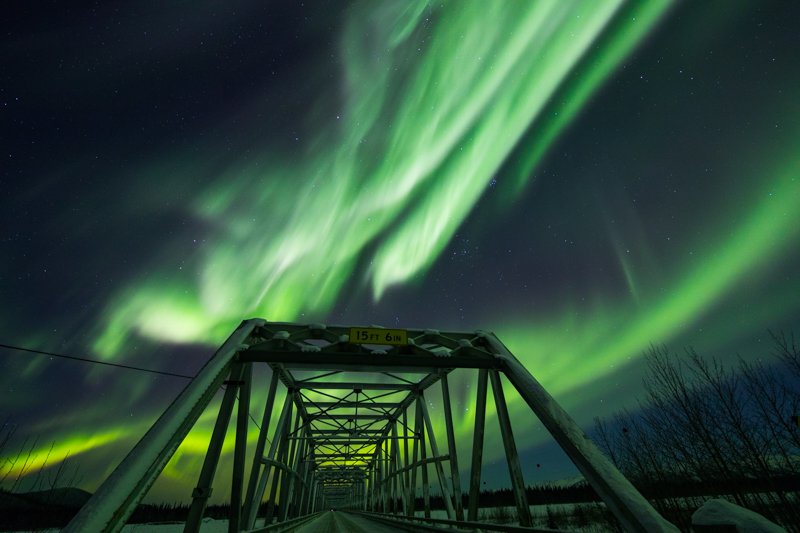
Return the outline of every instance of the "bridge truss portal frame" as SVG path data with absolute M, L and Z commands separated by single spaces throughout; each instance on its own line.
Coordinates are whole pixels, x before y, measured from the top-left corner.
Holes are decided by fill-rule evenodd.
M 408 346 L 368 346 L 349 343 L 349 327 L 318 324 L 278 323 L 252 318 L 241 323 L 62 532 L 66 533 L 117 533 L 123 526 L 221 386 L 227 385 L 191 505 L 184 533 L 198 533 L 208 499 L 227 430 L 238 397 L 232 480 L 229 532 L 254 531 L 256 516 L 264 497 L 268 497 L 266 524 L 299 519 L 329 506 L 410 516 L 415 512 L 417 476 L 421 475 L 425 516 L 430 517 L 428 467 L 432 465 L 444 500 L 449 520 L 465 521 L 450 400 L 448 374 L 455 369 L 477 369 L 477 394 L 466 521 L 477 521 L 488 386 L 490 382 L 521 527 L 532 525 L 523 478 L 501 381 L 502 373 L 509 381 L 627 531 L 640 533 L 677 532 L 676 528 L 660 516 L 493 333 L 483 331 L 445 332 L 429 329 L 410 329 Z M 245 485 L 247 435 L 254 363 L 266 363 L 273 369 L 251 470 Z M 425 390 L 440 381 L 446 430 L 446 453 L 442 453 L 425 402 Z M 288 389 L 268 450 L 266 445 L 279 380 Z M 335 376 L 344 372 L 360 372 L 381 376 L 381 381 L 335 381 Z M 292 371 L 314 371 L 322 374 L 298 380 Z M 425 375 L 416 382 L 401 377 L 410 373 Z M 414 428 L 408 425 L 408 409 L 414 409 Z M 443 462 L 450 462 L 450 475 L 446 477 Z M 312 400 L 306 392 L 313 391 L 318 399 Z M 400 395 L 401 399 L 379 400 Z

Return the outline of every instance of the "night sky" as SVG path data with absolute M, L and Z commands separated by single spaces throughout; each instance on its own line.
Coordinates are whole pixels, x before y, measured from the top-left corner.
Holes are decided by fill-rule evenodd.
M 339 2 L 262 1 L 2 2 L 0 13 L 0 343 L 192 376 L 243 318 L 260 317 L 266 320 L 494 331 L 583 427 L 623 406 L 635 407 L 648 345 L 662 343 L 679 353 L 686 345 L 728 363 L 769 357 L 769 329 L 800 332 L 800 9 L 794 1 L 680 2 L 553 1 Z M 0 349 L 0 418 L 18 426 L 16 446 L 29 434 L 41 461 L 54 441 L 51 463 L 70 453 L 80 465 L 81 487 L 93 492 L 184 386 L 187 380 Z M 520 399 L 509 388 L 510 407 L 528 484 L 574 475 Z M 189 501 L 213 422 L 215 401 L 168 466 L 145 501 Z M 471 447 L 472 374 L 455 372 L 451 381 L 462 454 Z M 497 433 L 491 431 L 485 476 L 492 488 L 507 485 Z M 252 413 L 259 420 L 269 371 L 260 368 Z M 211 503 L 227 500 L 230 486 L 221 481 Z M 230 439 L 218 476 L 230 469 Z M 428 393 L 436 414 L 438 385 Z

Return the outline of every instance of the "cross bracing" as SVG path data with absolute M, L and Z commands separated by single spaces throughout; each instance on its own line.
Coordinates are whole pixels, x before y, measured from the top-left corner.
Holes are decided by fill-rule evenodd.
M 318 324 L 273 323 L 251 318 L 240 325 L 67 526 L 64 532 L 118 532 L 221 386 L 227 385 L 196 486 L 184 532 L 197 533 L 210 495 L 227 428 L 237 402 L 229 532 L 252 531 L 262 502 L 267 502 L 266 523 L 293 521 L 331 506 L 412 517 L 417 509 L 416 489 L 421 484 L 424 515 L 430 518 L 430 469 L 439 485 L 449 521 L 477 521 L 487 396 L 492 391 L 513 492 L 522 527 L 532 521 L 526 499 L 524 479 L 500 378 L 504 375 L 628 531 L 645 532 L 678 531 L 665 521 L 590 441 L 588 437 L 492 332 L 407 329 L 407 343 L 393 346 L 351 343 L 349 327 Z M 477 388 L 467 510 L 463 509 L 458 451 L 451 411 L 448 375 L 454 371 L 476 373 Z M 245 464 L 254 365 L 268 365 L 272 372 L 252 464 Z M 424 394 L 436 383 L 441 385 L 445 432 L 435 432 Z M 391 331 L 373 327 L 370 331 L 396 340 Z M 278 383 L 287 391 L 279 401 Z

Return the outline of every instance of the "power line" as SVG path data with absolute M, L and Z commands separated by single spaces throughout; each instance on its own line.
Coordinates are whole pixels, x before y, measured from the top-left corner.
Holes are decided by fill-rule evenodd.
M 57 357 L 85 362 L 98 364 L 120 368 L 129 369 L 158 374 L 189 379 L 193 379 L 193 376 L 184 375 L 131 366 L 112 363 L 77 357 L 58 354 L 2 344 L 0 344 L 0 348 L 4 348 L 38 354 L 48 355 L 53 357 Z M 250 418 L 260 431 L 261 428 L 249 412 L 248 414 Z M 237 392 L 237 400 L 239 399 Z
M 189 379 L 193 379 L 193 376 L 171 373 L 144 368 L 118 364 L 107 362 L 58 354 L 19 347 L 1 344 L 0 347 L 5 348 L 33 353 L 46 355 L 68 359 L 116 367 L 135 370 L 164 375 Z

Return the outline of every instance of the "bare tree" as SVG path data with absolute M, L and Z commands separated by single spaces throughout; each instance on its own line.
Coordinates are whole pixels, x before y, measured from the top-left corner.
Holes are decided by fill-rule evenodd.
M 645 394 L 636 412 L 625 410 L 615 413 L 613 423 L 595 418 L 595 435 L 597 444 L 611 460 L 651 501 L 655 508 L 684 531 L 691 531 L 690 513 L 708 497 L 724 497 L 782 524 L 791 532 L 800 533 L 800 496 L 795 488 L 800 476 L 800 431 L 790 420 L 800 409 L 800 355 L 793 336 L 772 333 L 776 367 L 740 360 L 737 368 L 728 369 L 717 359 L 706 360 L 689 347 L 683 355 L 672 356 L 664 345 L 651 346 L 647 354 L 647 372 L 643 380 Z

